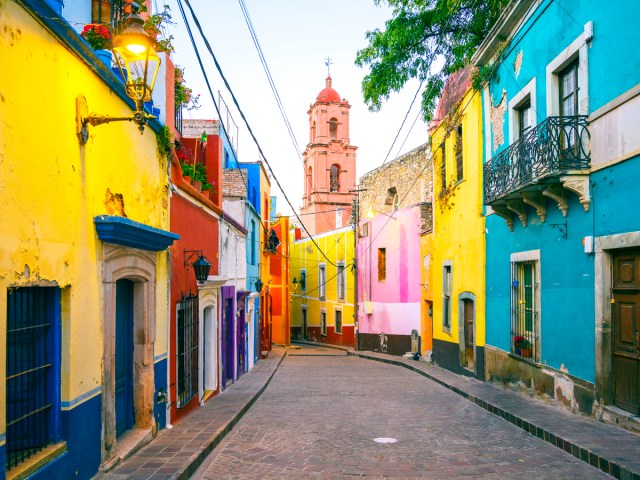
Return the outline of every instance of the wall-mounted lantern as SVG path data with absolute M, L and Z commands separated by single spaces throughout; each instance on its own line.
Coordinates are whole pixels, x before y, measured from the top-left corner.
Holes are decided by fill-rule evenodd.
M 207 280 L 211 267 L 210 262 L 203 256 L 203 252 L 200 250 L 184 250 L 184 265 L 187 269 L 191 265 L 193 268 L 196 279 L 198 283 L 202 284 Z M 197 256 L 197 259 L 190 264 L 191 259 Z
M 280 244 L 281 243 L 274 229 L 271 229 L 270 235 L 267 239 L 265 246 L 265 252 L 275 254 L 277 250 L 277 248 Z
M 261 292 L 261 291 L 263 287 L 263 283 L 259 277 L 252 277 L 251 279 L 251 283 L 254 284 L 255 284 L 256 290 L 258 293 Z
M 133 116 L 123 117 L 112 117 L 107 115 L 89 114 L 86 100 L 84 96 L 79 96 L 76 103 L 77 117 L 77 132 L 81 144 L 85 144 L 88 139 L 88 125 L 96 126 L 116 121 L 132 121 L 137 124 L 139 129 L 142 134 L 149 119 L 158 118 L 144 112 L 144 102 L 150 101 L 160 64 L 160 59 L 153 47 L 154 42 L 143 29 L 144 21 L 139 14 L 139 4 L 131 3 L 131 13 L 125 19 L 125 29 L 113 39 L 113 53 L 122 78 L 125 84 L 125 91 L 128 97 L 135 101 L 136 109 Z
M 295 276 L 292 282 L 294 292 L 297 292 L 298 286 L 300 287 L 301 291 L 304 291 L 306 287 L 306 276 L 304 271 L 302 271 L 300 276 L 300 280 L 298 280 Z

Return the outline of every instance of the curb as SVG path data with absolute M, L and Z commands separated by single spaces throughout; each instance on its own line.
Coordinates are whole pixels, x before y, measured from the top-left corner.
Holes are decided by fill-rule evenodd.
M 365 359 L 377 361 L 405 368 L 427 378 L 459 395 L 496 416 L 505 420 L 546 442 L 565 451 L 580 460 L 618 479 L 631 480 L 640 480 L 640 471 L 633 471 L 615 461 L 618 459 L 608 459 L 589 449 L 582 447 L 524 419 L 507 411 L 500 407 L 458 388 L 431 374 L 402 361 L 374 356 L 359 352 L 349 351 L 348 355 L 356 356 Z
M 298 344 L 329 348 L 343 351 L 353 354 L 354 352 L 353 348 L 337 345 L 323 343 L 307 341 L 308 340 L 291 340 L 291 344 Z
M 206 447 L 198 453 L 196 457 L 188 463 L 183 471 L 177 474 L 174 478 L 181 480 L 186 480 L 192 476 L 213 450 L 227 435 L 262 394 L 269 384 L 284 359 L 287 355 L 287 350 L 285 349 L 284 353 L 276 366 L 264 384 L 252 397 L 238 413 L 220 430 L 210 439 Z

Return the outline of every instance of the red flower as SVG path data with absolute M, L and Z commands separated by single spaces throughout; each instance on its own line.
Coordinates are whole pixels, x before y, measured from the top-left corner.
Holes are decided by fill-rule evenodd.
M 111 34 L 109 29 L 103 25 L 97 24 L 86 24 L 81 34 L 81 35 L 90 45 L 94 50 L 105 49 L 109 48 L 111 41 Z

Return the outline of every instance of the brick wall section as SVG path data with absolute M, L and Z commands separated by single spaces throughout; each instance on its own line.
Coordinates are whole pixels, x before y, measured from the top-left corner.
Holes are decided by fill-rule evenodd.
M 395 188 L 399 203 L 398 208 L 403 208 L 422 203 L 431 203 L 433 194 L 433 170 L 429 144 L 424 144 L 419 147 L 376 169 L 360 177 L 359 186 L 360 192 L 360 217 L 363 218 L 371 206 L 375 210 L 388 213 L 394 209 L 393 201 L 388 190 Z M 431 217 L 431 207 L 424 211 L 424 215 Z
M 241 169 L 223 169 L 222 182 L 222 187 L 223 197 L 234 197 L 243 198 L 247 196 L 246 179 L 246 172 L 242 172 Z

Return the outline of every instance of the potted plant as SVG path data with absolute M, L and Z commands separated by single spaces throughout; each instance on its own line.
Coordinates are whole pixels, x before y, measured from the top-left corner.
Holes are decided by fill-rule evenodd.
M 165 4 L 162 11 L 148 16 L 143 26 L 145 31 L 156 43 L 155 51 L 159 52 L 174 53 L 174 48 L 172 44 L 173 39 L 173 35 L 169 35 L 163 38 L 158 38 L 159 36 L 164 35 L 163 28 L 164 25 L 172 24 L 171 19 L 170 9 L 169 5 Z M 146 12 L 148 11 L 147 7 L 143 5 L 140 12 Z
M 193 95 L 193 92 L 191 88 L 187 87 L 184 77 L 184 67 L 175 66 L 175 105 L 176 109 L 185 108 L 188 110 L 194 110 L 200 108 L 199 101 L 200 95 Z
M 108 50 L 111 45 L 111 34 L 109 30 L 106 26 L 99 24 L 87 24 L 81 33 L 81 37 L 86 40 L 99 58 L 108 68 L 111 68 L 112 59 L 111 52 Z
M 516 335 L 514 338 L 514 343 L 515 353 L 520 356 L 526 358 L 531 358 L 531 354 L 532 352 L 531 348 L 531 344 L 524 336 L 520 335 Z

